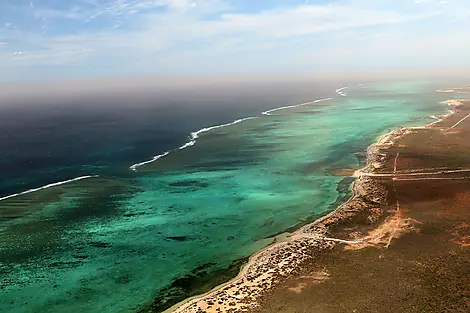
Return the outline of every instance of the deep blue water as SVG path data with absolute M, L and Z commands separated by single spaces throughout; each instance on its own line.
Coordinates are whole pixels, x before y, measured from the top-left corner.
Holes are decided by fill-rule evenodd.
M 48 97 L 36 99 L 18 100 L 2 99 L 0 110 L 0 197 L 38 187 L 50 183 L 65 180 L 84 175 L 104 174 L 110 176 L 129 174 L 127 170 L 129 165 L 178 146 L 185 143 L 190 132 L 204 127 L 231 122 L 236 119 L 259 114 L 265 110 L 288 104 L 294 104 L 335 94 L 334 85 L 303 83 L 288 83 L 252 84 L 238 84 L 228 87 L 206 87 L 202 90 L 188 90 L 184 89 L 166 93 L 153 91 L 149 89 L 123 97 L 117 97 L 108 91 L 101 94 L 76 97 Z
M 439 102 L 450 96 L 435 93 L 435 86 L 429 83 L 413 82 L 352 85 L 342 96 L 334 93 L 341 83 L 318 84 L 296 83 L 245 84 L 222 88 L 191 89 L 160 93 L 151 90 L 129 93 L 53 97 L 8 101 L 0 110 L 0 197 L 50 183 L 85 175 L 100 176 L 0 201 L 0 310 L 16 313 L 107 312 L 138 312 L 142 309 L 160 312 L 175 302 L 204 291 L 236 274 L 243 259 L 272 242 L 272 236 L 325 213 L 349 195 L 347 187 L 352 178 L 333 176 L 330 170 L 360 167 L 358 156 L 381 134 L 399 126 L 426 124 L 432 120 L 428 116 L 446 113 L 446 107 Z M 256 118 L 201 134 L 194 146 L 178 150 L 188 139 L 189 132 L 250 116 Z M 276 111 L 269 115 L 260 113 L 269 109 L 302 103 L 331 96 L 335 99 Z M 168 156 L 132 171 L 129 167 L 172 149 Z

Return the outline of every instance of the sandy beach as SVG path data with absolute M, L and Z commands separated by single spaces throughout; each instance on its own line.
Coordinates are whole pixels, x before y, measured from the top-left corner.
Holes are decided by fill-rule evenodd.
M 470 87 L 461 87 L 457 88 L 443 89 L 436 90 L 437 92 L 444 93 L 466 93 L 470 92 Z
M 456 128 L 470 129 L 468 102 L 464 100 L 451 100 L 447 102 L 451 113 L 424 127 L 394 130 L 383 136 L 367 150 L 367 165 L 354 174 L 357 178 L 353 185 L 353 195 L 351 199 L 332 212 L 316 221 L 299 229 L 282 240 L 253 255 L 236 278 L 203 295 L 190 299 L 171 308 L 165 312 L 187 313 L 192 312 L 301 312 L 296 305 L 289 300 L 292 295 L 303 295 L 307 289 L 322 285 L 335 279 L 325 259 L 338 254 L 348 255 L 346 251 L 368 251 L 373 248 L 379 259 L 386 258 L 385 253 L 394 246 L 396 240 L 406 234 L 419 233 L 420 221 L 408 215 L 409 207 L 404 208 L 398 196 L 398 190 L 402 190 L 404 184 L 446 182 L 450 183 L 464 179 L 470 175 L 470 159 L 468 168 L 456 167 L 456 164 L 427 162 L 419 166 L 410 166 L 410 157 L 406 155 L 406 150 L 415 145 L 423 135 L 429 136 L 429 140 L 437 138 L 436 133 L 446 136 Z M 289 309 L 272 306 L 281 302 L 281 298 L 292 304 Z M 321 298 L 312 298 L 319 308 L 318 312 L 327 312 L 322 307 Z M 468 246 L 468 237 L 466 242 L 457 242 L 460 247 Z M 354 278 L 347 284 L 354 284 Z M 461 225 L 467 231 L 466 224 Z
M 360 174 L 354 185 L 354 195 L 349 201 L 334 211 L 311 224 L 304 226 L 289 236 L 284 241 L 276 243 L 252 256 L 235 279 L 203 295 L 188 300 L 183 303 L 171 308 L 164 312 L 248 312 L 256 308 L 261 297 L 284 278 L 294 274 L 307 262 L 312 262 L 320 251 L 330 250 L 338 243 L 351 242 L 331 237 L 333 227 L 337 227 L 368 207 L 368 202 L 385 203 L 386 190 L 374 184 L 368 176 Z M 405 134 L 407 130 L 403 129 L 398 131 L 394 131 L 381 137 L 378 142 L 368 149 L 368 165 L 360 171 L 364 173 L 376 170 L 385 162 L 380 150 L 391 146 L 395 139 Z M 369 219 L 378 219 L 383 212 L 374 211 Z M 370 238 L 370 241 L 381 241 L 377 238 Z M 367 240 L 361 239 L 361 244 L 365 244 Z

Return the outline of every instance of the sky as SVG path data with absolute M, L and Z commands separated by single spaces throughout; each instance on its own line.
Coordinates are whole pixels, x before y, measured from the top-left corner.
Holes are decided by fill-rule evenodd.
M 129 76 L 157 76 L 292 73 L 322 73 L 330 71 L 359 71 L 404 68 L 470 67 L 470 0 L 313 0 L 307 1 L 285 0 L 7 0 L 0 0 L 0 82 L 13 82 Z

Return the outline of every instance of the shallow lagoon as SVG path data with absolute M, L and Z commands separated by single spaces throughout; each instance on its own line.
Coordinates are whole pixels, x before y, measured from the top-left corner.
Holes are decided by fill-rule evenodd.
M 336 95 L 334 99 L 273 112 L 269 115 L 257 114 L 256 118 L 200 134 L 195 145 L 182 150 L 177 149 L 157 161 L 140 167 L 134 172 L 127 167 L 112 174 L 100 173 L 100 177 L 76 182 L 5 200 L 0 203 L 2 215 L 0 253 L 0 311 L 19 313 L 28 312 L 121 312 L 138 311 L 150 302 L 158 310 L 227 279 L 238 271 L 240 261 L 273 241 L 269 238 L 304 221 L 312 220 L 328 211 L 339 197 L 344 198 L 345 188 L 340 186 L 350 182 L 350 178 L 330 175 L 331 169 L 360 168 L 363 152 L 381 134 L 399 126 L 423 125 L 431 121 L 430 115 L 446 114 L 446 107 L 440 103 L 450 95 L 435 93 L 433 83 L 363 84 L 342 90 L 346 96 Z

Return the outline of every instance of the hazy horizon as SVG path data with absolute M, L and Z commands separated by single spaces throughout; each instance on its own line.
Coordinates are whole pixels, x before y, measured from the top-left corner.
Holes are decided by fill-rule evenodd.
M 0 229 L 3 240 L 0 244 L 0 285 L 4 286 L 0 300 L 0 309 L 13 313 L 46 312 L 134 312 L 151 311 L 157 313 L 195 294 L 200 294 L 238 274 L 240 262 L 269 244 L 274 235 L 289 232 L 325 214 L 350 197 L 352 178 L 339 173 L 347 169 L 359 169 L 364 163 L 367 148 L 382 134 L 401 127 L 425 125 L 435 120 L 429 116 L 447 114 L 448 106 L 442 101 L 462 95 L 434 92 L 445 85 L 452 85 L 450 80 L 418 82 L 414 80 L 366 83 L 362 80 L 286 78 L 251 78 L 251 79 L 170 81 L 165 85 L 150 79 L 105 80 L 29 86 L 21 84 L 0 96 Z
M 12 313 L 227 312 L 263 311 L 264 304 L 272 305 L 274 313 L 318 311 L 442 312 L 467 307 L 469 303 L 461 283 L 465 275 L 466 202 L 469 196 L 460 184 L 466 184 L 470 170 L 470 148 L 466 146 L 470 112 L 465 96 L 470 90 L 470 0 L 0 0 L 0 311 Z
M 145 76 L 115 77 L 92 77 L 94 78 L 42 81 L 31 81 L 0 83 L 0 100 L 4 105 L 11 100 L 26 99 L 30 98 L 36 100 L 41 97 L 61 96 L 65 98 L 88 95 L 107 95 L 132 94 L 142 91 L 161 94 L 179 92 L 189 92 L 193 90 L 202 90 L 209 91 L 215 88 L 229 89 L 246 88 L 258 88 L 264 85 L 277 84 L 287 84 L 282 87 L 289 88 L 289 83 L 293 86 L 297 83 L 304 84 L 309 82 L 313 86 L 327 84 L 339 88 L 350 83 L 363 83 L 380 81 L 409 80 L 425 81 L 430 80 L 444 80 L 442 88 L 460 87 L 470 83 L 467 78 L 465 69 L 446 68 L 442 69 L 405 70 L 332 72 L 317 74 L 280 73 L 276 75 L 257 74 L 249 75 L 210 75 L 188 76 Z M 457 86 L 452 84 L 461 84 Z

